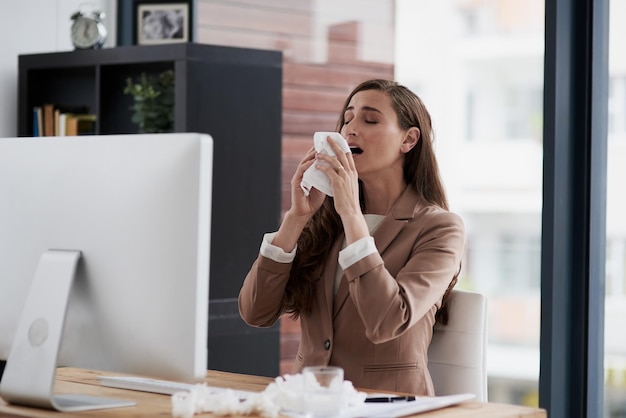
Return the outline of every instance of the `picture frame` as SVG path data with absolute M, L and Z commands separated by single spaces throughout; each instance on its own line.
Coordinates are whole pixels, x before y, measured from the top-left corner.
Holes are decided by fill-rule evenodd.
M 148 45 L 193 42 L 194 12 L 194 0 L 118 0 L 117 15 L 118 25 L 118 46 L 129 45 Z
M 157 3 L 146 3 L 137 5 L 136 39 L 139 45 L 160 44 L 171 43 L 188 42 L 190 37 L 189 32 L 190 23 L 189 18 L 189 5 L 184 2 L 163 4 Z

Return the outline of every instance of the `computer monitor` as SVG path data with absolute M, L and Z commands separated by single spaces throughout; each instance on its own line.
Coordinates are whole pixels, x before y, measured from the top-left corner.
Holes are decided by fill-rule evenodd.
M 192 382 L 204 378 L 207 366 L 208 309 L 213 142 L 209 135 L 190 133 L 154 134 L 0 139 L 0 359 L 8 360 L 0 385 L 0 395 L 7 402 L 63 410 L 90 409 L 119 405 L 86 399 L 87 406 L 73 407 L 77 399 L 51 396 L 57 366 L 71 366 Z

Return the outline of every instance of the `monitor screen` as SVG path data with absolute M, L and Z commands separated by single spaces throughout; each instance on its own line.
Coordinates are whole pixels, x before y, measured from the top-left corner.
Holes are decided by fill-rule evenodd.
M 0 360 L 8 360 L 0 388 L 3 398 L 9 392 L 5 384 L 13 362 L 17 364 L 33 356 L 39 359 L 54 355 L 52 367 L 71 366 L 191 382 L 205 378 L 207 364 L 208 307 L 213 143 L 210 135 L 189 133 L 0 139 Z M 61 348 L 55 349 L 57 332 Z

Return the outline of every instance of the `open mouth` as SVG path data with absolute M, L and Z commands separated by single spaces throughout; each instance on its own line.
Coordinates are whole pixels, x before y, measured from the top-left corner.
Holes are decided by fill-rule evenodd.
M 354 154 L 360 154 L 364 151 L 360 148 L 355 146 L 350 146 L 351 153 Z

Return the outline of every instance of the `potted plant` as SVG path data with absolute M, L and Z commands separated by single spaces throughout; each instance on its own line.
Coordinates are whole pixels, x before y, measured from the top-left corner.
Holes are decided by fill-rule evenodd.
M 156 75 L 149 75 L 145 73 L 141 73 L 137 79 L 128 78 L 124 93 L 132 95 L 135 100 L 130 110 L 133 110 L 132 121 L 139 125 L 139 132 L 144 133 L 149 133 L 172 132 L 174 127 L 174 70 L 167 70 Z

